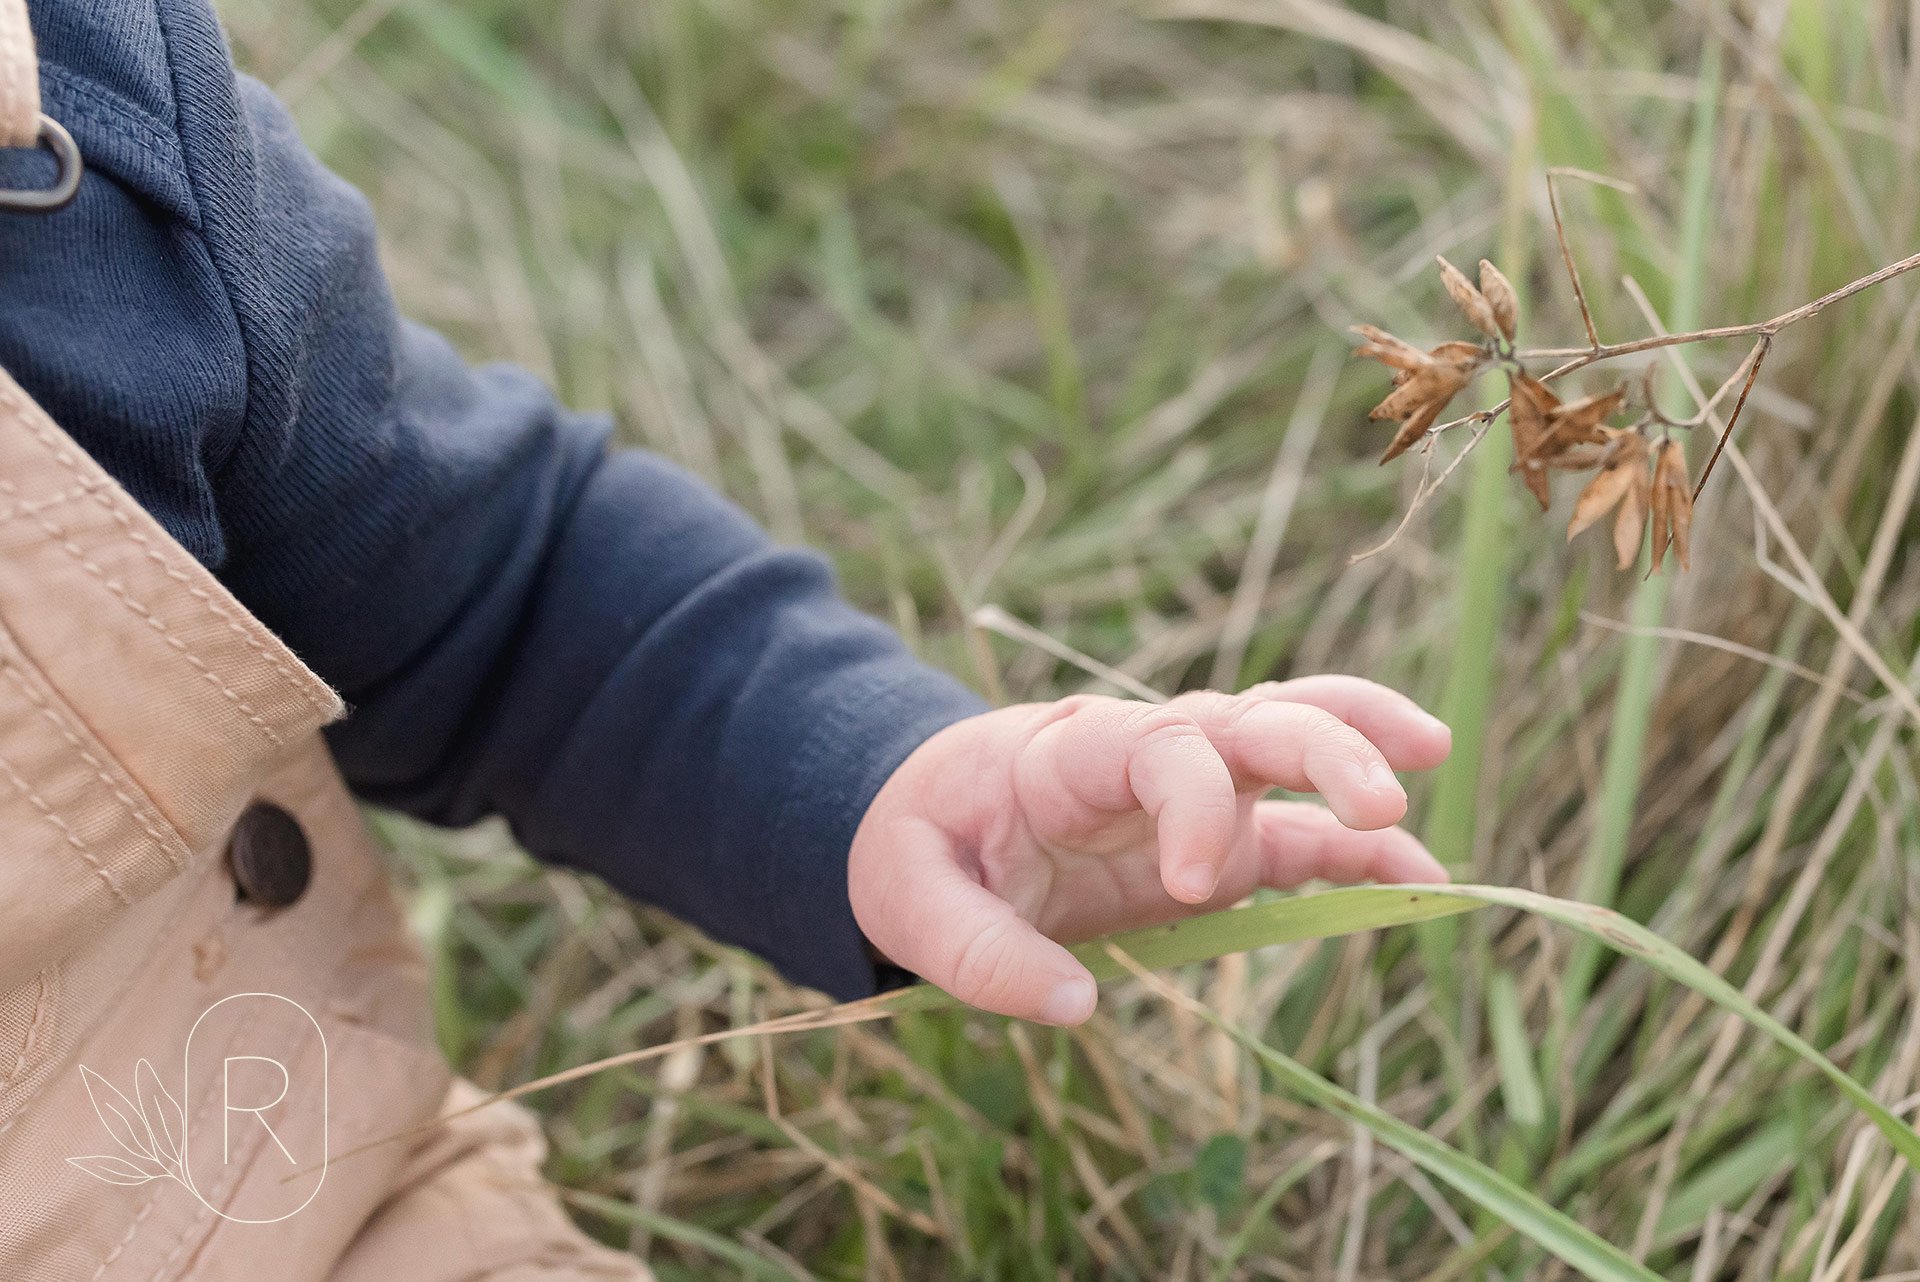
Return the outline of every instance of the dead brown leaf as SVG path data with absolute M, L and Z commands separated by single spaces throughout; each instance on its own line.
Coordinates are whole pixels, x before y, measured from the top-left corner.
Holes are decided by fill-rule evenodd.
M 1625 403 L 1626 391 L 1622 386 L 1604 394 L 1592 395 L 1559 405 L 1549 415 L 1550 441 L 1558 451 L 1579 444 L 1603 444 L 1608 440 L 1604 426 L 1605 420 L 1618 413 Z
M 1632 566 L 1639 553 L 1645 535 L 1650 501 L 1650 474 L 1645 462 L 1645 444 L 1639 449 L 1640 460 L 1629 468 L 1629 486 L 1616 515 L 1613 536 L 1618 568 L 1624 570 Z

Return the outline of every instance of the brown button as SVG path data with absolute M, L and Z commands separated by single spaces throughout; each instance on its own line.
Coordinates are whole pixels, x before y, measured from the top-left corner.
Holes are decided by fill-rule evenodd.
M 241 898 L 264 907 L 281 908 L 296 902 L 308 887 L 313 866 L 308 840 L 298 821 L 287 810 L 268 802 L 255 802 L 238 818 L 228 842 L 228 861 Z

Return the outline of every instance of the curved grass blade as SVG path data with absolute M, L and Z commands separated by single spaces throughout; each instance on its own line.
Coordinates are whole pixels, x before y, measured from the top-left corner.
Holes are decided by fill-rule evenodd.
M 1125 933 L 1078 947 L 1073 951 L 1103 980 L 1119 973 L 1108 947 L 1114 945 L 1149 969 L 1202 961 L 1271 944 L 1332 937 L 1453 915 L 1487 905 L 1498 905 L 1533 913 L 1568 927 L 1614 951 L 1636 959 L 1741 1018 L 1828 1078 L 1867 1116 L 1910 1164 L 1920 1167 L 1920 1136 L 1822 1053 L 1692 956 L 1612 909 L 1506 887 L 1476 885 L 1359 887 L 1301 895 L 1189 919 L 1172 925 Z M 944 995 L 911 989 L 911 1010 L 940 1004 Z
M 1221 1030 L 1261 1060 L 1286 1089 L 1310 1103 L 1361 1125 L 1431 1174 L 1487 1210 L 1574 1269 L 1599 1282 L 1659 1282 L 1659 1276 L 1589 1230 L 1491 1168 L 1411 1124 L 1364 1101 L 1262 1041 L 1155 976 L 1115 949 L 1111 957 L 1161 994 Z
M 1829 1079 L 1868 1117 L 1910 1164 L 1920 1167 L 1920 1136 L 1823 1054 L 1691 956 L 1613 910 L 1516 889 L 1479 885 L 1354 887 L 1277 899 L 1078 945 L 1073 951 L 1099 979 L 1114 979 L 1125 971 L 1111 950 L 1116 947 L 1143 966 L 1162 968 L 1208 960 L 1269 945 L 1329 938 L 1458 915 L 1492 904 L 1531 912 L 1567 926 L 1616 951 L 1635 958 L 1750 1023 Z M 877 997 L 631 1051 L 524 1083 L 471 1106 L 470 1111 L 613 1068 L 660 1057 L 686 1045 L 818 1029 L 959 1005 L 956 999 L 928 984 Z M 421 1126 L 371 1140 L 335 1158 L 336 1162 L 426 1128 Z
M 1274 899 L 1138 930 L 1123 932 L 1074 946 L 1071 950 L 1101 983 L 1125 974 L 1106 951 L 1113 944 L 1150 969 L 1159 969 L 1206 961 L 1267 946 L 1332 938 L 1472 912 L 1481 905 L 1428 886 L 1354 887 Z M 960 1004 L 935 987 L 922 985 L 895 992 L 884 1004 L 896 1015 Z
M 1116 978 L 1124 973 L 1106 950 L 1115 946 L 1148 969 L 1162 969 L 1273 945 L 1333 938 L 1393 926 L 1404 925 L 1470 912 L 1480 905 L 1463 901 L 1448 887 L 1410 886 L 1406 887 L 1353 887 L 1269 900 L 1154 927 L 1120 933 L 1076 947 L 1072 950 L 1100 981 Z
M 1920 1166 L 1920 1133 L 1898 1118 L 1867 1089 L 1792 1030 L 1699 961 L 1651 931 L 1611 909 L 1512 888 L 1462 885 L 1435 892 L 1437 898 L 1451 895 L 1531 912 L 1572 928 L 1622 954 L 1637 959 L 1668 978 L 1685 985 L 1755 1027 L 1833 1082 L 1878 1128 L 1910 1165 Z

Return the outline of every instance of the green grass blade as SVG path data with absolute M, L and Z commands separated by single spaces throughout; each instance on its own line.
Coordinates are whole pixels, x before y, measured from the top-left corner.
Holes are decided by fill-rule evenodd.
M 1502 1097 L 1509 1117 L 1518 1125 L 1529 1128 L 1538 1126 L 1546 1119 L 1542 1088 L 1527 1035 L 1517 988 L 1511 975 L 1501 969 L 1490 973 L 1487 991 L 1488 1020 L 1500 1076 Z
M 1656 1282 L 1659 1276 L 1583 1226 L 1496 1171 L 1411 1124 L 1364 1101 L 1257 1038 L 1198 1002 L 1182 1002 L 1194 1014 L 1221 1030 L 1262 1061 L 1285 1087 L 1306 1101 L 1366 1128 L 1433 1176 L 1486 1209 L 1573 1268 L 1600 1282 Z
M 1334 937 L 1456 915 L 1484 905 L 1497 905 L 1532 913 L 1573 929 L 1595 943 L 1647 965 L 1749 1023 L 1830 1080 L 1878 1128 L 1910 1163 L 1920 1167 L 1920 1135 L 1898 1118 L 1861 1085 L 1808 1042 L 1699 961 L 1638 923 L 1611 909 L 1513 888 L 1477 885 L 1356 887 L 1282 898 L 1077 945 L 1073 952 L 1102 980 L 1115 978 L 1124 970 L 1109 951 L 1115 947 L 1150 970 L 1193 963 L 1268 945 Z M 924 987 L 902 991 L 898 1011 L 928 1009 L 953 1001 L 937 990 Z
M 1357 887 L 1276 899 L 1151 928 L 1127 932 L 1075 947 L 1074 954 L 1103 982 L 1125 973 L 1106 951 L 1110 944 L 1151 969 L 1162 969 L 1278 944 L 1324 939 L 1456 915 L 1472 910 L 1475 905 L 1461 902 L 1457 896 L 1435 894 L 1431 888 L 1397 888 Z
M 1880 1103 L 1868 1090 L 1801 1037 L 1706 966 L 1651 931 L 1610 909 L 1506 887 L 1458 885 L 1443 889 L 1394 887 L 1367 888 L 1333 893 L 1350 896 L 1383 895 L 1380 912 L 1400 900 L 1400 911 L 1406 911 L 1402 898 L 1412 893 L 1421 895 L 1420 908 L 1431 913 L 1437 906 L 1429 901 L 1456 899 L 1520 909 L 1569 927 L 1601 945 L 1646 964 L 1664 976 L 1690 988 L 1753 1026 L 1833 1082 L 1911 1164 L 1920 1165 L 1920 1135 Z M 1341 906 L 1340 915 L 1356 920 L 1367 915 L 1368 904 L 1349 902 Z M 1199 925 L 1213 919 L 1199 918 L 1185 924 Z M 1298 900 L 1310 901 L 1320 896 L 1307 895 Z M 1189 933 L 1189 946 L 1200 942 Z
M 1611 905 L 1618 893 L 1635 818 L 1646 743 L 1659 687 L 1658 662 L 1661 642 L 1651 631 L 1664 622 L 1670 576 L 1655 576 L 1642 582 L 1635 595 L 1631 617 L 1636 631 L 1624 642 L 1621 679 L 1604 761 L 1593 835 L 1575 894 L 1581 901 Z M 1682 220 L 1681 255 L 1667 320 L 1671 328 L 1689 329 L 1698 325 L 1714 188 L 1712 182 L 1721 73 L 1720 45 L 1710 38 L 1705 48 L 1699 77 L 1701 93 L 1689 149 Z M 1565 1010 L 1579 1010 L 1591 988 L 1601 954 L 1591 946 L 1577 948 L 1570 958 L 1564 983 Z

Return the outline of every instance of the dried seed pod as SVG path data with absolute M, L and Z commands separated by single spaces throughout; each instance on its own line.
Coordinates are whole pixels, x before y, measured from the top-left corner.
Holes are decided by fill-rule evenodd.
M 1645 535 L 1650 503 L 1651 477 L 1645 458 L 1644 438 L 1640 451 L 1643 461 L 1630 468 L 1629 487 L 1621 502 L 1615 521 L 1613 539 L 1619 569 L 1624 570 L 1632 566 L 1640 551 Z
M 1483 258 L 1479 263 L 1479 291 L 1489 305 L 1500 331 L 1510 343 L 1516 340 L 1518 303 L 1516 293 L 1510 281 L 1488 260 Z
M 1443 283 L 1450 296 L 1471 324 L 1487 337 L 1497 339 L 1502 337 L 1502 331 L 1492 306 L 1485 297 L 1464 274 L 1443 256 L 1437 257 Z
M 1545 467 L 1551 470 L 1577 472 L 1591 470 L 1605 463 L 1609 454 L 1609 446 L 1588 444 L 1576 446 L 1541 459 Z
M 1395 369 L 1394 390 L 1370 411 L 1369 418 L 1399 421 L 1402 425 L 1380 461 L 1384 463 L 1398 456 L 1425 435 L 1454 396 L 1463 389 L 1488 359 L 1488 351 L 1478 344 L 1456 341 L 1443 343 L 1425 352 L 1376 327 L 1358 324 L 1352 328 L 1366 340 L 1355 352 Z
M 1689 543 L 1692 507 L 1692 495 L 1684 448 L 1678 440 L 1670 439 L 1660 448 L 1655 461 L 1652 485 L 1652 573 L 1658 573 L 1670 542 L 1683 571 L 1691 568 Z
M 1543 383 L 1520 370 L 1510 377 L 1511 393 L 1509 415 L 1515 442 L 1515 462 L 1510 470 L 1520 473 L 1544 511 L 1550 503 L 1547 470 L 1582 470 L 1599 465 L 1605 458 L 1591 448 L 1605 445 L 1611 440 L 1603 421 L 1618 411 L 1625 402 L 1624 388 L 1563 403 Z
M 1454 363 L 1469 362 L 1476 368 L 1489 359 L 1489 353 L 1484 345 L 1461 340 L 1450 340 L 1439 344 L 1432 349 L 1429 354 L 1435 360 Z
M 1651 481 L 1648 464 L 1648 447 L 1645 437 L 1633 429 L 1607 429 L 1610 439 L 1601 468 L 1579 497 L 1567 534 L 1569 541 L 1615 508 L 1614 544 L 1621 568 L 1627 568 L 1638 553 L 1650 504 Z
M 1416 370 L 1428 362 L 1428 354 L 1419 348 L 1375 326 L 1368 324 L 1354 324 L 1349 329 L 1367 340 L 1354 350 L 1356 356 L 1377 360 L 1401 372 Z
M 1551 497 L 1546 468 L 1547 452 L 1542 448 L 1548 433 L 1548 416 L 1561 405 L 1557 396 L 1541 382 L 1521 369 L 1510 374 L 1510 400 L 1508 414 L 1515 450 L 1515 461 L 1510 470 L 1518 472 L 1544 512 L 1549 507 Z
M 1603 423 L 1623 407 L 1626 397 L 1625 387 L 1619 387 L 1608 393 L 1589 396 L 1559 405 L 1549 415 L 1549 444 L 1560 450 L 1579 444 L 1604 444 L 1608 438 Z

